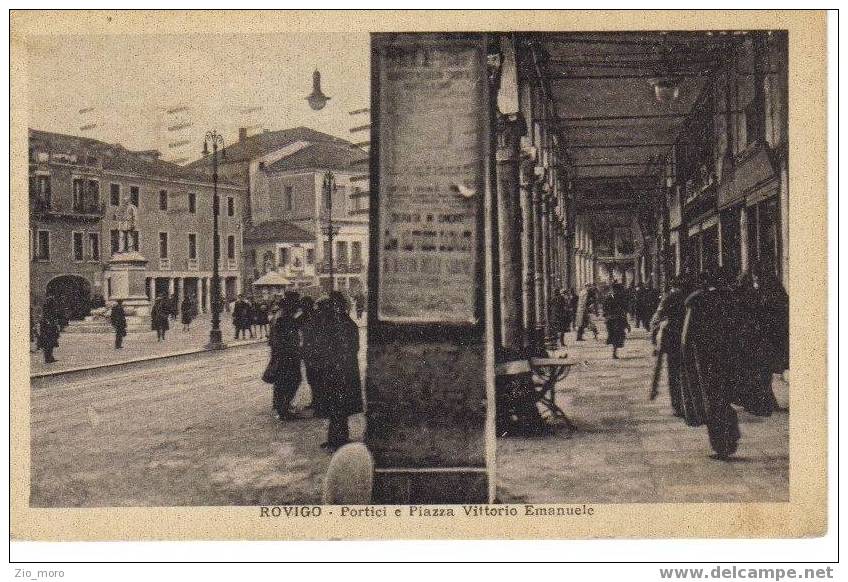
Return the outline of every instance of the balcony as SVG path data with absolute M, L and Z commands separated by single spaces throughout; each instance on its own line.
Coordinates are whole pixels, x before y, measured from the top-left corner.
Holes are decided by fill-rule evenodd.
M 105 212 L 105 204 L 101 204 L 100 202 L 91 202 L 89 203 L 78 203 L 73 205 L 72 213 L 76 215 L 91 216 L 102 216 Z
M 171 270 L 171 263 L 170 258 L 160 258 L 159 261 L 159 270 Z
M 196 258 L 193 259 L 189 258 L 190 259 L 186 259 L 186 269 L 189 271 L 197 271 L 199 268 L 199 260 Z

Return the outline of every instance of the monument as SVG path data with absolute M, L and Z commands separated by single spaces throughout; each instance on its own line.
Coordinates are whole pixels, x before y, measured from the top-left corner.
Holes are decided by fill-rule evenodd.
M 109 301 L 122 299 L 128 316 L 128 331 L 149 331 L 150 304 L 145 287 L 145 274 L 148 261 L 138 250 L 136 223 L 138 210 L 129 197 L 125 197 L 120 206 L 116 209 L 114 217 L 117 222 L 119 234 L 119 252 L 110 257 L 107 273 L 110 283 Z

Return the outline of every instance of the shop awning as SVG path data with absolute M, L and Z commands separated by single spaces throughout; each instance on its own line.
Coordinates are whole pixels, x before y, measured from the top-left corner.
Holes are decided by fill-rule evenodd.
M 258 279 L 252 284 L 255 286 L 286 286 L 291 285 L 292 281 L 284 277 L 275 271 L 270 271 Z

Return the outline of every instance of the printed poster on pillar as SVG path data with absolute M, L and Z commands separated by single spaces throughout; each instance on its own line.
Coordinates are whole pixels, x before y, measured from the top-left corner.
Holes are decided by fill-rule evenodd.
M 476 322 L 476 266 L 478 258 L 478 222 L 484 191 L 486 74 L 485 52 L 481 43 L 441 41 L 437 44 L 399 41 L 383 45 L 379 53 L 379 200 L 380 210 L 378 319 L 390 322 L 472 324 Z

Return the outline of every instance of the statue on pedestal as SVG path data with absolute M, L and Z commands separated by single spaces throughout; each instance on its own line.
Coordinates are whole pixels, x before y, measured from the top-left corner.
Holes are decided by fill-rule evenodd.
M 138 209 L 132 202 L 129 196 L 125 196 L 121 204 L 115 211 L 114 218 L 116 220 L 119 233 L 119 252 L 123 253 L 136 250 L 134 247 L 134 243 L 137 239 L 135 234 Z

